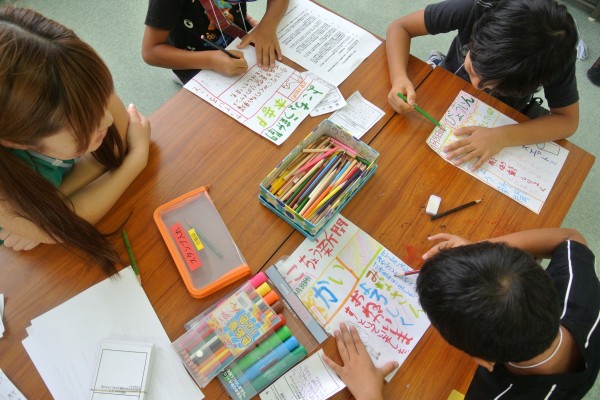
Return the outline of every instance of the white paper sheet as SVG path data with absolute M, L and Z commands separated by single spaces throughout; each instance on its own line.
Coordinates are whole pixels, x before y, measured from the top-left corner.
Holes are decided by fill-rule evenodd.
M 394 276 L 401 272 L 411 271 L 410 267 L 375 240 L 340 214 L 330 222 L 315 240 L 306 239 L 278 269 L 295 293 L 315 318 L 330 334 L 339 328 L 340 322 L 355 325 L 375 365 L 379 367 L 390 361 L 397 361 L 401 366 L 431 323 L 419 304 L 414 276 L 398 277 Z M 385 378 L 391 379 L 395 371 Z
M 545 202 L 568 155 L 568 150 L 553 142 L 548 142 L 535 145 L 528 145 L 509 147 L 505 148 L 487 161 L 480 168 L 473 172 L 470 170 L 474 162 L 465 163 L 457 167 L 492 187 L 538 214 Z M 493 127 L 517 123 L 468 93 L 461 91 L 440 121 L 441 125 L 449 129 L 436 127 L 427 140 L 427 144 L 447 162 L 446 153 L 441 149 L 459 139 L 453 133 L 455 129 L 466 126 L 474 126 Z
M 255 49 L 250 46 L 244 49 L 236 49 L 241 39 L 237 38 L 227 48 L 243 51 L 249 69 L 245 74 L 233 77 L 227 77 L 210 70 L 202 70 L 183 87 L 238 121 L 253 131 L 279 145 L 285 141 L 310 112 L 325 96 L 328 90 L 324 85 L 309 78 L 305 78 L 297 71 L 277 61 L 272 69 L 265 70 L 257 65 Z
M 0 368 L 0 400 L 27 400 L 26 398 L 7 377 L 4 372 Z
M 147 342 L 154 344 L 154 362 L 146 400 L 157 400 L 202 399 L 204 396 L 187 373 L 179 358 L 172 349 L 170 341 L 148 299 L 130 267 L 119 272 L 116 277 L 108 278 L 55 308 L 33 320 L 27 331 L 29 336 L 22 342 L 54 398 L 66 400 L 81 400 L 89 397 L 95 370 L 98 348 L 102 339 Z
M 382 110 L 368 101 L 357 91 L 348 98 L 347 105 L 334 113 L 327 119 L 344 128 L 355 137 L 359 139 L 382 118 L 385 114 Z
M 261 400 L 325 400 L 346 387 L 346 386 L 331 368 L 322 359 L 324 353 L 321 348 L 319 351 L 304 360 L 282 376 L 260 394 Z
M 287 11 L 278 26 L 277 34 L 283 54 L 288 58 L 324 79 L 334 86 L 338 86 L 380 45 L 381 41 L 367 31 L 308 0 L 290 0 Z
M 310 116 L 314 117 L 328 113 L 333 112 L 341 108 L 347 104 L 343 96 L 338 88 L 330 84 L 316 75 L 307 71 L 302 73 L 302 75 L 319 82 L 323 84 L 328 90 L 326 95 L 314 109 L 310 112 Z

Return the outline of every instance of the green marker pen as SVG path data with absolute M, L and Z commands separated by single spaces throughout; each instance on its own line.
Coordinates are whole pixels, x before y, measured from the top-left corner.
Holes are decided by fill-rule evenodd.
M 251 381 L 251 385 L 257 392 L 261 391 L 291 368 L 307 355 L 306 349 L 302 346 L 299 346 L 281 360 L 265 371 L 255 379 Z
M 291 336 L 291 332 L 287 326 L 284 326 L 279 329 L 238 361 L 236 361 L 236 367 L 242 370 L 246 369 L 258 361 L 265 354 L 269 352 L 278 346 Z

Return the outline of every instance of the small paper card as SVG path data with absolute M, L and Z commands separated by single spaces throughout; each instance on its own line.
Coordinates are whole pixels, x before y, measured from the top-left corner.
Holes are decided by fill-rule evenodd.
M 103 340 L 100 346 L 96 374 L 92 383 L 90 400 L 143 400 L 147 390 L 153 344 L 147 343 L 121 342 L 117 341 Z
M 359 139 L 381 119 L 385 115 L 384 111 L 368 101 L 357 91 L 348 98 L 347 104 L 328 118 L 329 120 L 345 129 L 356 138 Z

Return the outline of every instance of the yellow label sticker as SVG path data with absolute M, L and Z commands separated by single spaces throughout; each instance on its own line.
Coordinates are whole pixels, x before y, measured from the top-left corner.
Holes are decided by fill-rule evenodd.
M 194 243 L 195 246 L 198 251 L 202 250 L 204 247 L 202 242 L 196 232 L 194 228 L 192 228 L 188 230 L 188 233 L 190 237 Z

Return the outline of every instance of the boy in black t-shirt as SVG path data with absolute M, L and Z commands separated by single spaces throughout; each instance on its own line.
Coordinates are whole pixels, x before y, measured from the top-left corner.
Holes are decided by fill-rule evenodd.
M 237 36 L 241 36 L 253 28 L 253 21 L 247 17 L 245 1 L 203 0 L 192 1 L 188 0 L 150 0 L 145 23 L 145 28 L 142 46 L 142 55 L 145 62 L 151 65 L 172 69 L 184 84 L 201 69 L 209 69 L 228 76 L 235 76 L 246 72 L 248 67 L 242 52 L 232 51 L 239 59 L 233 58 L 202 40 L 201 36 L 225 48 Z M 277 25 L 287 9 L 288 0 L 267 0 L 267 6 L 265 15 L 252 32 L 244 36 L 238 48 L 245 48 L 250 42 L 255 45 L 258 64 L 264 67 L 272 67 L 276 59 L 281 60 L 282 56 L 276 34 Z M 237 33 L 233 33 L 225 27 L 230 24 L 235 24 Z
M 446 0 L 396 20 L 387 28 L 387 54 L 392 87 L 387 100 L 396 112 L 403 113 L 413 110 L 417 99 L 414 88 L 406 74 L 411 38 L 424 35 L 458 31 L 442 64 L 446 69 L 472 83 L 476 88 L 485 90 L 519 111 L 523 111 L 538 88 L 543 87 L 551 111 L 549 115 L 519 124 L 492 128 L 466 127 L 456 130 L 455 135 L 463 137 L 444 149 L 456 164 L 475 161 L 471 170 L 475 170 L 504 147 L 539 143 L 570 137 L 577 128 L 579 120 L 578 94 L 575 76 L 576 45 L 578 37 L 574 21 L 564 6 L 552 0 Z M 408 103 L 403 102 L 397 95 L 400 91 L 407 97 Z
M 425 261 L 417 281 L 417 290 L 421 304 L 432 324 L 449 343 L 470 355 L 479 365 L 465 399 L 580 399 L 593 386 L 600 366 L 600 285 L 594 269 L 594 255 L 586 246 L 585 240 L 576 230 L 556 228 L 524 231 L 476 243 L 445 233 L 432 236 L 429 240 L 442 240 L 424 255 Z M 552 258 L 545 272 L 533 257 L 548 257 Z

